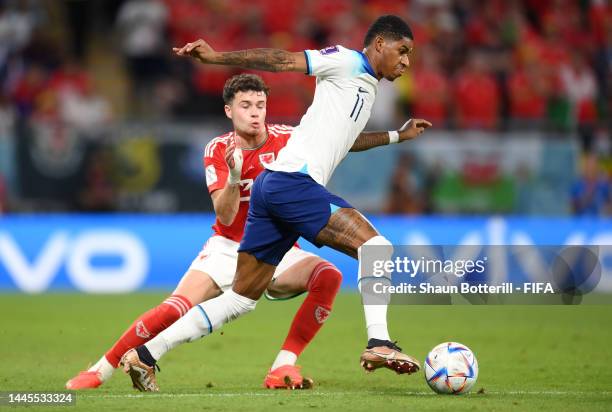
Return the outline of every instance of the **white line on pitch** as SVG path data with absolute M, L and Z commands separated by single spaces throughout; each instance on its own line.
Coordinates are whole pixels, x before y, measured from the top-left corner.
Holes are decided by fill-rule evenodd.
M 79 398 L 103 399 L 110 398 L 159 398 L 204 397 L 272 397 L 285 391 L 279 391 L 275 392 L 248 392 L 226 393 L 179 393 L 175 394 L 169 393 L 127 394 L 86 395 L 78 395 Z M 484 395 L 584 395 L 611 395 L 612 393 L 608 391 L 598 392 L 570 391 L 487 391 Z M 349 391 L 341 392 L 327 392 L 307 391 L 308 396 L 335 396 L 358 395 L 363 395 L 365 392 L 353 392 Z M 398 392 L 397 395 L 420 396 L 433 396 L 437 394 L 431 392 Z M 368 395 L 380 395 L 389 396 L 388 392 L 375 393 L 367 392 Z M 472 393 L 468 396 L 479 396 L 475 393 Z

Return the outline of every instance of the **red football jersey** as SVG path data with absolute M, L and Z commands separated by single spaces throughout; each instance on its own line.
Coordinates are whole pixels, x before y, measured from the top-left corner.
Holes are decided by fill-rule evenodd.
M 264 164 L 269 163 L 275 160 L 279 151 L 285 146 L 294 127 L 285 125 L 265 125 L 269 136 L 259 147 L 251 149 L 242 149 L 243 159 L 240 187 L 240 203 L 238 212 L 232 224 L 228 226 L 223 225 L 218 218 L 212 228 L 216 235 L 220 235 L 238 242 L 242 240 L 249 205 L 251 188 L 255 179 L 264 169 Z M 207 186 L 210 193 L 225 187 L 229 172 L 228 166 L 225 160 L 225 150 L 235 132 L 230 132 L 210 140 L 205 149 L 204 163 Z

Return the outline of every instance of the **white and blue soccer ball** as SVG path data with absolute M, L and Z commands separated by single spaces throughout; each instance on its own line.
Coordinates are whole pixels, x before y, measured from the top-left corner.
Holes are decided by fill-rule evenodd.
M 476 382 L 478 377 L 478 364 L 474 353 L 466 346 L 462 344 L 454 342 L 445 342 L 434 347 L 427 356 L 425 360 L 425 377 L 428 384 L 434 392 L 441 394 L 461 394 L 468 393 L 472 388 Z

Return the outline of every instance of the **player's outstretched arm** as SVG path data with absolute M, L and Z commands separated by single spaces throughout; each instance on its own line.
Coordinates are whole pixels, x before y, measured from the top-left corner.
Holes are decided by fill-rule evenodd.
M 410 119 L 398 130 L 394 132 L 362 132 L 358 137 L 350 150 L 352 152 L 364 151 L 376 147 L 393 143 L 397 143 L 414 139 L 426 129 L 432 126 L 431 123 L 423 119 Z
M 204 64 L 212 64 L 234 66 L 243 68 L 275 72 L 280 72 L 293 71 L 306 73 L 307 69 L 307 65 L 305 56 L 303 52 L 296 53 L 277 49 L 269 49 L 265 48 L 226 52 L 216 52 L 205 40 L 199 39 L 194 42 L 188 43 L 182 47 L 178 48 L 173 48 L 174 53 L 179 56 L 189 56 L 194 58 Z

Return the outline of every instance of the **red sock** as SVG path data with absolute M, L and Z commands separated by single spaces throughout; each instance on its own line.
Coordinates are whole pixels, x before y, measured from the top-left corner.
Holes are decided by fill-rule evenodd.
M 339 289 L 342 279 L 342 275 L 335 266 L 328 262 L 323 262 L 315 266 L 307 286 L 308 291 L 308 295 L 297 312 L 292 323 L 287 337 L 283 345 L 282 349 L 292 352 L 299 356 L 305 348 L 312 340 L 320 329 L 330 313 L 334 300 Z
M 130 326 L 113 346 L 105 355 L 106 358 L 113 367 L 117 367 L 121 358 L 125 352 L 131 349 L 147 342 L 172 324 L 186 313 L 192 306 L 191 302 L 185 297 L 178 295 L 172 295 L 156 307 L 144 313 Z

